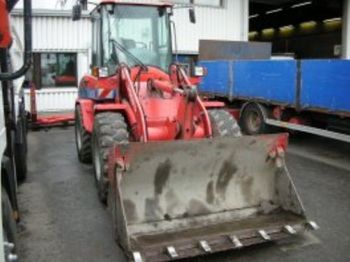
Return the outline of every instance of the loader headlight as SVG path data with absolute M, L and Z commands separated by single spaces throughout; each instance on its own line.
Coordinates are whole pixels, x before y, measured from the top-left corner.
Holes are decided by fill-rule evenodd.
M 195 66 L 194 69 L 193 75 L 197 77 L 202 77 L 207 75 L 207 69 L 205 67 L 201 66 Z

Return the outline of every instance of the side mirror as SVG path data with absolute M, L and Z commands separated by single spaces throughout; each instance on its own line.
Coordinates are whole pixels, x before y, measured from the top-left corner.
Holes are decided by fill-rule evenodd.
M 79 4 L 77 4 L 73 6 L 72 13 L 72 19 L 73 21 L 77 21 L 81 19 L 82 9 L 81 5 Z
M 196 16 L 194 7 L 191 7 L 189 10 L 189 18 L 191 23 L 195 24 L 196 22 Z
M 207 76 L 208 73 L 207 68 L 206 68 L 202 66 L 195 66 L 193 69 L 193 73 L 192 75 L 196 77 L 203 77 Z

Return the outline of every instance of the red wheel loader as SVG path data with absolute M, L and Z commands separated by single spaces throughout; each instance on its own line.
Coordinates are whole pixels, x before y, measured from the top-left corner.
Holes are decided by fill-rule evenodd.
M 198 77 L 190 78 L 180 64 L 172 61 L 171 21 L 172 5 L 164 3 L 142 3 L 126 1 L 106 0 L 99 3 L 91 13 L 93 30 L 92 61 L 91 74 L 84 76 L 79 85 L 79 97 L 76 103 L 76 142 L 79 160 L 85 163 L 93 162 L 98 195 L 101 201 L 107 203 L 112 212 L 115 238 L 131 261 L 168 261 L 220 252 L 288 237 L 316 227 L 316 223 L 307 221 L 301 202 L 285 165 L 284 158 L 288 138 L 286 134 L 254 137 L 242 137 L 236 121 L 224 108 L 224 103 L 203 101 L 197 93 Z M 81 12 L 81 5 L 73 8 L 73 20 L 78 19 Z M 203 73 L 203 68 L 197 68 L 196 73 Z M 194 20 L 192 9 L 189 16 Z

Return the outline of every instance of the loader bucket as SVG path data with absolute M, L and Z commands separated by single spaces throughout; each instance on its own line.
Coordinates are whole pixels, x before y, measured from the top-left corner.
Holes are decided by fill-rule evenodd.
M 131 144 L 127 151 L 123 153 L 115 149 L 118 159 L 124 159 L 125 163 L 114 164 L 114 172 L 110 172 L 109 177 L 112 191 L 110 195 L 118 241 L 133 261 L 168 261 L 240 248 L 251 245 L 280 239 L 299 233 L 315 224 L 307 222 L 302 205 L 284 162 L 283 153 L 287 143 L 288 135 L 269 135 L 257 137 L 225 138 L 191 141 L 137 143 Z

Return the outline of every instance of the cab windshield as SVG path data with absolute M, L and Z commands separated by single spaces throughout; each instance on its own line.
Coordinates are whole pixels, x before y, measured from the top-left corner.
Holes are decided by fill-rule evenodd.
M 108 24 L 103 31 L 107 30 L 108 38 L 108 43 L 103 43 L 108 45 L 108 51 L 104 55 L 109 57 L 111 63 L 117 65 L 121 63 L 125 63 L 131 67 L 137 65 L 141 62 L 145 65 L 157 66 L 165 71 L 167 71 L 172 59 L 171 44 L 169 28 L 169 19 L 165 8 L 151 6 L 123 5 L 114 5 L 109 11 L 107 6 L 105 12 L 106 14 L 104 24 Z

